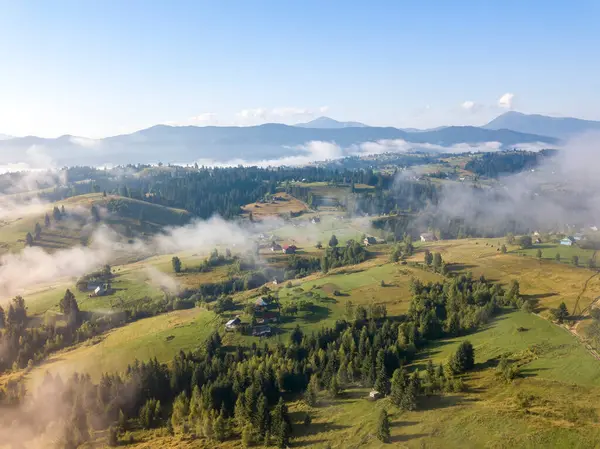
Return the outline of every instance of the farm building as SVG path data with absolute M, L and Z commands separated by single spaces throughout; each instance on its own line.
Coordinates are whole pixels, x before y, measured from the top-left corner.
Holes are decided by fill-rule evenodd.
M 273 242 L 270 248 L 272 252 L 281 251 L 282 249 L 281 245 L 277 244 L 278 243 Z
M 252 331 L 252 335 L 256 337 L 269 336 L 271 335 L 272 331 L 270 327 L 271 326 L 264 325 L 260 326 L 255 326 Z
M 234 319 L 228 321 L 225 325 L 226 330 L 231 331 L 231 330 L 235 330 L 241 325 L 241 321 L 239 317 L 235 317 Z
M 372 245 L 377 243 L 377 241 L 375 237 L 369 236 L 367 238 L 366 236 L 363 242 L 365 246 L 367 246 Z
M 563 238 L 560 242 L 561 245 L 568 246 L 572 246 L 575 240 L 573 237 L 569 236 L 570 237 Z
M 423 242 L 429 242 L 437 240 L 434 234 L 429 232 L 425 233 L 420 234 L 420 240 Z
M 321 222 L 319 221 L 321 221 L 319 217 L 314 217 L 311 219 L 311 223 L 313 224 L 317 224 Z
M 295 254 L 297 249 L 298 248 L 294 245 L 284 245 L 282 249 L 283 253 L 286 254 Z
M 262 298 L 260 298 L 255 301 L 255 306 L 258 308 L 263 308 L 268 306 L 268 303 Z
M 277 313 L 273 312 L 265 312 L 261 317 L 257 317 L 255 321 L 259 324 L 273 323 L 277 323 L 279 321 L 279 317 Z

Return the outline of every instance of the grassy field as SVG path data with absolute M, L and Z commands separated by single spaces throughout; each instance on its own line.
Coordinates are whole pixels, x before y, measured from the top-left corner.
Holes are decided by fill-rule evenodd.
M 305 203 L 286 193 L 277 193 L 275 196 L 279 199 L 263 203 L 257 202 L 248 204 L 242 207 L 242 209 L 247 216 L 251 212 L 255 219 L 260 219 L 267 216 L 277 216 L 292 213 L 296 214 L 302 212 L 308 212 L 309 209 Z
M 514 279 L 519 280 L 521 294 L 536 302 L 540 310 L 557 307 L 561 302 L 565 302 L 570 313 L 574 310 L 576 303 L 582 309 L 588 306 L 600 293 L 600 277 L 596 275 L 596 271 L 545 260 L 540 261 L 533 257 L 524 257 L 512 252 L 516 247 L 509 248 L 510 252 L 502 255 L 499 250 L 504 239 L 466 239 L 430 243 L 425 246 L 432 252 L 440 252 L 451 270 L 471 271 L 477 277 L 483 275 L 489 280 L 507 285 Z M 423 260 L 423 253 L 417 253 L 412 259 L 419 262 Z
M 50 357 L 48 361 L 33 369 L 28 377 L 30 387 L 37 385 L 46 371 L 67 376 L 76 371 L 88 373 L 97 381 L 103 372 L 120 372 L 136 359 L 142 361 L 156 357 L 161 362 L 167 362 L 181 350 L 185 351 L 197 349 L 209 334 L 215 329 L 216 317 L 213 313 L 199 308 L 173 312 L 137 321 L 111 331 L 100 338 L 77 346 L 73 349 L 64 351 Z
M 560 254 L 560 263 L 568 264 L 572 264 L 573 255 L 579 257 L 579 265 L 585 267 L 590 259 L 595 259 L 595 255 L 596 251 L 591 249 L 583 249 L 575 245 L 571 246 L 567 246 L 554 243 L 543 243 L 541 244 L 535 244 L 533 248 L 520 250 L 522 249 L 513 250 L 512 252 L 518 254 L 525 254 L 525 255 L 537 258 L 537 251 L 542 249 L 542 260 L 556 261 L 556 255 Z

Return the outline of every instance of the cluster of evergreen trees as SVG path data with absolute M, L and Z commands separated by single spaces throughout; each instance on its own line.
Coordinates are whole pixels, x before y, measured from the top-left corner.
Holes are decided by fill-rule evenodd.
M 463 344 L 445 367 L 428 364 L 425 374 L 409 373 L 404 366 L 414 358 L 419 348 L 436 338 L 468 332 L 487 320 L 498 305 L 505 302 L 504 292 L 499 286 L 462 276 L 440 283 L 424 285 L 416 280 L 412 284 L 413 297 L 408 315 L 397 321 L 373 314 L 370 319 L 337 322 L 335 327 L 306 336 L 299 327 L 291 333 L 289 343 L 268 347 L 237 348 L 233 353 L 223 347 L 218 333 L 214 333 L 197 353 L 179 353 L 169 366 L 153 360 L 145 363 L 135 362 L 122 374 L 104 374 L 97 385 L 86 376 L 73 376 L 64 383 L 60 378 L 48 375 L 39 400 L 49 401 L 43 391 L 66 391 L 60 396 L 69 403 L 70 415 L 66 419 L 68 434 L 77 444 L 87 439 L 92 431 L 113 426 L 108 436 L 116 441 L 121 433 L 134 426 L 146 428 L 166 425 L 172 431 L 220 441 L 229 438 L 242 438 L 248 442 L 270 441 L 283 448 L 294 434 L 283 396 L 303 394 L 308 405 L 318 404 L 320 389 L 335 397 L 351 385 L 362 385 L 390 395 L 391 403 L 402 409 L 412 410 L 418 406 L 420 395 L 461 389 L 461 381 L 454 376 L 473 367 L 473 349 L 468 343 Z M 23 322 L 15 317 L 18 313 L 13 306 L 10 323 Z

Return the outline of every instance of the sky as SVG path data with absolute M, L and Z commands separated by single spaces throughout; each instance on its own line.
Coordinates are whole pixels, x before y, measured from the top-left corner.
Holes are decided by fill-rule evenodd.
M 598 57 L 600 1 L 477 0 L 433 1 L 314 1 L 220 0 L 216 1 L 74 0 L 0 0 L 0 134 L 52 137 L 68 134 L 95 138 L 131 132 L 160 123 L 178 125 L 252 125 L 266 122 L 299 123 L 324 115 L 340 120 L 360 121 L 372 125 L 425 128 L 456 124 L 480 125 L 508 110 L 600 120 L 600 61 Z

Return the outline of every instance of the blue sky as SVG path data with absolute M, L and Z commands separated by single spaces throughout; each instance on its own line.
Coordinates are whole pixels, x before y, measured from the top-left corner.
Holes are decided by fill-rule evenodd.
M 530 112 L 600 119 L 599 2 L 593 1 L 458 1 L 229 1 L 51 0 L 27 1 L 0 0 L 0 134 L 53 136 L 68 134 L 97 137 L 128 132 L 159 123 L 186 124 L 252 124 L 270 121 L 293 123 L 324 115 L 339 119 L 402 127 L 431 127 L 446 124 L 481 124 L 510 108 Z M 511 99 L 500 107 L 497 101 L 507 93 Z

